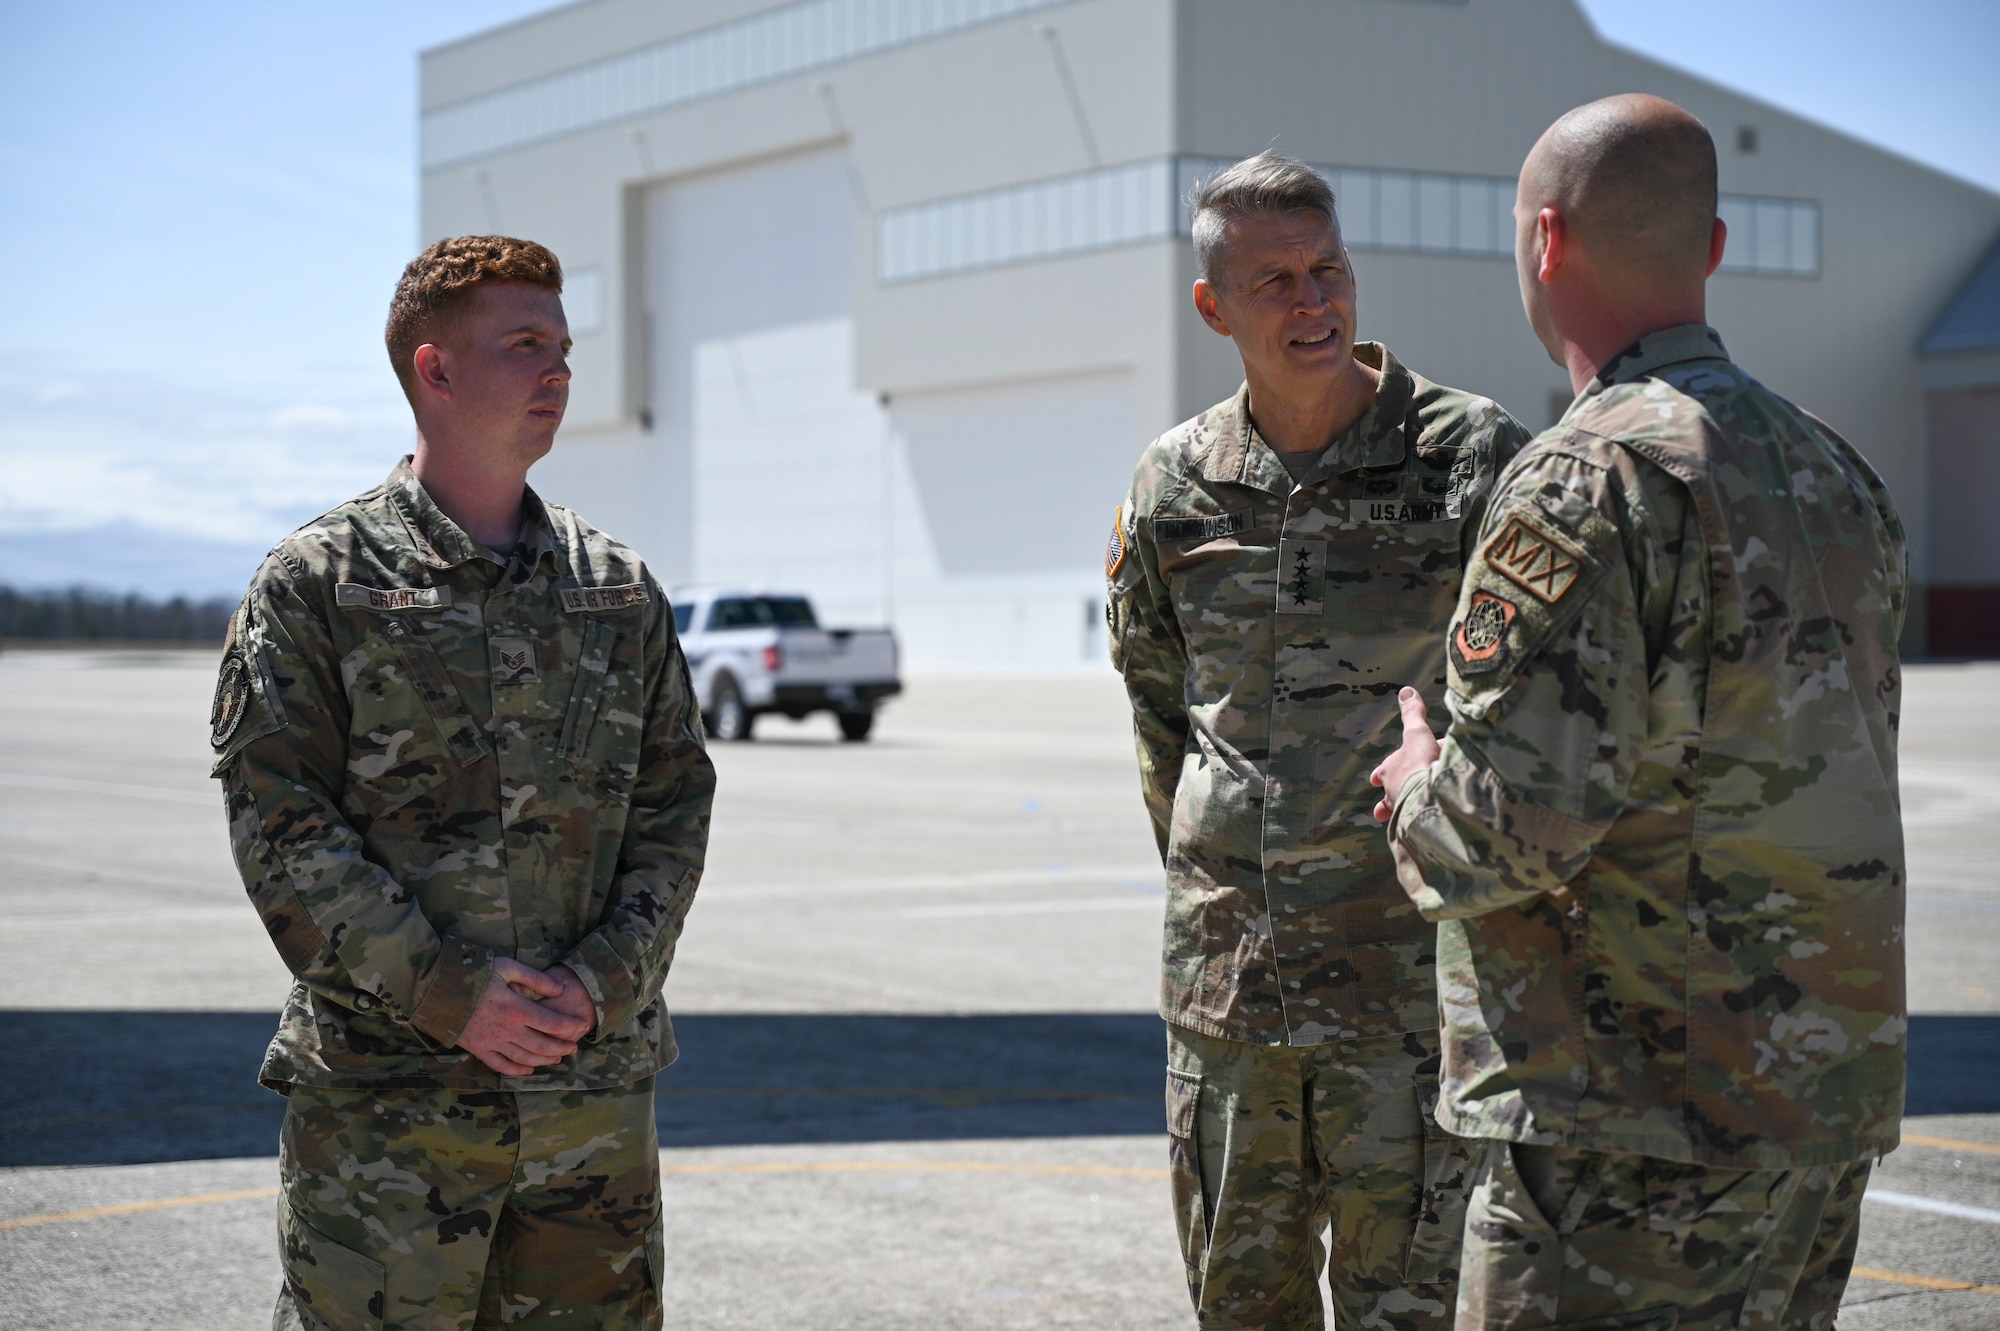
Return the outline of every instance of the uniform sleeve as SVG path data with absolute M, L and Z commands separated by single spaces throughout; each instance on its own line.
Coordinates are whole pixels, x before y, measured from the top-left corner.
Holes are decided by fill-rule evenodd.
M 660 609 L 649 629 L 646 647 L 648 693 L 640 762 L 609 904 L 603 921 L 562 961 L 576 973 L 597 1006 L 599 1032 L 611 1031 L 654 1000 L 663 985 L 704 865 L 715 779 L 705 746 L 689 672 L 662 593 L 651 588 Z
M 1144 522 L 1135 510 L 1139 488 L 1119 511 L 1107 557 L 1107 614 L 1112 664 L 1123 678 L 1133 710 L 1135 742 L 1143 796 L 1163 861 L 1166 856 L 1174 799 L 1190 734 L 1186 710 L 1187 648 L 1173 612 L 1171 593 L 1159 574 L 1156 551 Z
M 1642 485 L 1562 456 L 1534 459 L 1508 474 L 1489 511 L 1449 629 L 1450 728 L 1438 760 L 1402 789 L 1388 830 L 1400 880 L 1427 920 L 1477 916 L 1562 886 L 1581 870 L 1630 797 L 1635 775 L 1653 753 L 1679 760 L 1679 744 L 1698 738 L 1705 653 L 1694 640 L 1703 621 L 1703 544 L 1683 491 L 1661 475 Z
M 408 889 L 365 855 L 361 836 L 339 812 L 347 755 L 348 709 L 334 645 L 326 625 L 300 595 L 292 571 L 275 557 L 264 566 L 233 621 L 211 719 L 216 773 L 222 779 L 233 851 L 247 891 L 288 968 L 314 991 L 355 1011 L 387 1011 L 444 1047 L 455 1046 L 491 973 L 491 951 L 434 930 Z
M 1473 473 L 1462 497 L 1462 561 L 1469 564 L 1477 544 L 1482 525 L 1500 477 L 1533 436 L 1516 418 L 1494 403 L 1483 402 L 1473 415 L 1471 446 Z

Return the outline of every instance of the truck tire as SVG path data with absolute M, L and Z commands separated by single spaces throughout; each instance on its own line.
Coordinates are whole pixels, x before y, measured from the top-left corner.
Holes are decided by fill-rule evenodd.
M 714 689 L 713 703 L 708 720 L 708 731 L 713 738 L 726 742 L 750 741 L 755 717 L 744 704 L 738 687 L 731 676 L 724 674 L 717 679 Z
M 843 710 L 836 713 L 838 722 L 844 742 L 862 742 L 868 738 L 872 728 L 874 713 L 872 709 L 860 709 L 856 710 Z

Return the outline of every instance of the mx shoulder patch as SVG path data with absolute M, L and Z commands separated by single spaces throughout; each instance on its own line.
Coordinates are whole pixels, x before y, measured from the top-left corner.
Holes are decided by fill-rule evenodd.
M 1126 561 L 1128 551 L 1125 543 L 1123 529 L 1123 510 L 1122 505 L 1114 511 L 1114 522 L 1105 552 L 1105 574 L 1107 581 L 1113 580 Z
M 1556 604 L 1575 587 L 1590 563 L 1583 549 L 1567 537 L 1557 535 L 1547 523 L 1535 520 L 1522 510 L 1515 510 L 1480 552 L 1481 561 L 1547 604 Z

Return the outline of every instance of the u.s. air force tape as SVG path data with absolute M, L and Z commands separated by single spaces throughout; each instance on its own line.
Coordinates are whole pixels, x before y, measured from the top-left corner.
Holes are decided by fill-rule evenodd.
M 1251 524 L 1252 513 L 1248 510 L 1237 513 L 1202 517 L 1155 517 L 1149 522 L 1154 541 L 1181 541 L 1195 539 L 1208 540 L 1229 536 L 1248 529 Z
M 611 586 L 558 588 L 558 596 L 565 611 L 575 613 L 615 610 L 647 602 L 649 598 L 644 582 Z

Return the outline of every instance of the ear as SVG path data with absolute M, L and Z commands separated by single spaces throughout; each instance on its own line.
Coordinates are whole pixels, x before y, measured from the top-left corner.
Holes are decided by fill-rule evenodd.
M 1215 288 L 1205 279 L 1198 277 L 1193 286 L 1192 297 L 1198 313 L 1206 325 L 1220 335 L 1228 337 L 1232 334 L 1220 310 Z
M 1536 278 L 1545 285 L 1552 281 L 1556 272 L 1570 257 L 1570 252 L 1574 245 L 1574 237 L 1561 213 L 1553 207 L 1544 207 L 1537 213 L 1534 245 L 1537 253 Z
M 1727 235 L 1727 225 L 1721 218 L 1717 217 L 1714 222 L 1711 236 L 1705 277 L 1713 275 L 1724 257 Z
M 416 382 L 423 391 L 444 400 L 450 400 L 453 394 L 452 369 L 447 351 L 434 344 L 426 343 L 417 348 L 413 356 Z

